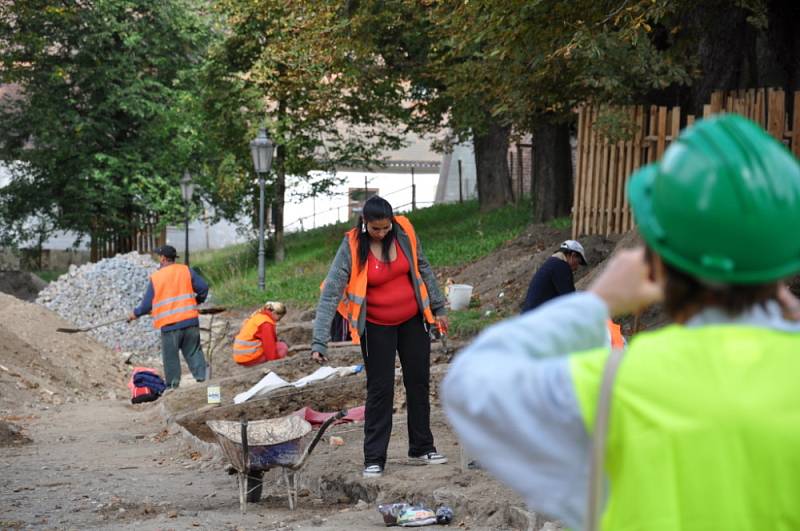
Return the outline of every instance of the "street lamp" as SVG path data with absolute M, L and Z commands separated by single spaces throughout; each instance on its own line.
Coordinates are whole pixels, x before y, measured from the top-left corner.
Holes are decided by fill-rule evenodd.
M 189 267 L 189 205 L 192 199 L 194 187 L 194 183 L 192 182 L 192 178 L 188 170 L 185 170 L 183 176 L 180 181 L 181 194 L 185 205 L 185 264 Z
M 265 128 L 260 128 L 258 134 L 255 139 L 250 142 L 250 148 L 255 171 L 259 179 L 259 238 L 258 261 L 258 288 L 263 291 L 265 288 L 265 258 L 264 235 L 264 224 L 265 212 L 264 208 L 265 196 L 265 186 L 264 175 L 270 171 L 275 144 L 268 137 Z

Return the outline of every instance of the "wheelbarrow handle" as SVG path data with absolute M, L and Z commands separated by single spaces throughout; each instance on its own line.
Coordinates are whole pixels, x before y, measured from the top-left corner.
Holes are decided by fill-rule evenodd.
M 348 414 L 348 410 L 342 409 L 325 421 L 320 427 L 314 438 L 304 452 L 300 460 L 289 468 L 293 470 L 298 470 L 302 468 L 307 458 L 321 439 L 328 427 Z

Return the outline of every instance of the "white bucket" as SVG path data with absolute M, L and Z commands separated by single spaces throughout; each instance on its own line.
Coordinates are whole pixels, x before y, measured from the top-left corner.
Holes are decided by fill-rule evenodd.
M 459 310 L 466 309 L 469 305 L 473 289 L 473 286 L 464 284 L 454 284 L 449 286 L 448 295 L 451 310 Z

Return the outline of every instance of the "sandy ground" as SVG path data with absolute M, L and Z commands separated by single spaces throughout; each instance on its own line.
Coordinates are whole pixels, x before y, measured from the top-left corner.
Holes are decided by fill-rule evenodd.
M 384 527 L 376 505 L 385 501 L 413 500 L 430 504 L 447 503 L 456 509 L 454 526 L 467 529 L 499 529 L 526 528 L 524 511 L 509 515 L 512 505 L 495 501 L 510 495 L 480 471 L 460 472 L 457 444 L 439 415 L 432 419 L 440 450 L 454 458 L 451 464 L 435 466 L 412 466 L 406 463 L 403 415 L 397 417 L 386 476 L 365 481 L 360 475 L 362 425 L 348 424 L 333 427 L 327 434 L 340 436 L 346 441 L 343 447 L 320 444 L 300 478 L 299 508 L 290 512 L 279 470 L 266 472 L 261 502 L 248 504 L 246 515 L 240 512 L 235 475 L 226 474 L 226 461 L 214 448 L 190 443 L 177 425 L 165 426 L 160 403 L 132 405 L 118 399 L 51 406 L 37 414 L 15 420 L 32 443 L 0 447 L 0 460 L 4 463 L 0 489 L 0 529 L 151 529 L 155 530 L 182 529 L 376 529 Z
M 246 515 L 240 512 L 236 476 L 227 474 L 228 462 L 204 422 L 213 418 L 274 418 L 307 406 L 325 412 L 362 405 L 366 394 L 363 373 L 311 386 L 300 393 L 282 392 L 235 407 L 232 396 L 251 387 L 270 369 L 290 381 L 316 370 L 308 355 L 313 308 L 292 308 L 277 332 L 294 347 L 288 359 L 253 368 L 238 367 L 230 358 L 230 343 L 244 317 L 254 309 L 240 308 L 200 321 L 207 355 L 210 336 L 214 343 L 212 383 L 222 386 L 223 406 L 208 406 L 205 384 L 193 384 L 185 365 L 183 386 L 151 404 L 130 405 L 125 384 L 134 365 L 149 365 L 160 370 L 159 359 L 134 359 L 132 365 L 125 364 L 126 354 L 110 351 L 84 334 L 67 335 L 54 332 L 58 326 L 71 326 L 47 310 L 0 292 L 0 529 L 123 529 L 150 530 L 216 529 L 229 530 L 264 529 L 383 529 L 377 504 L 402 501 L 451 506 L 456 514 L 450 528 L 558 530 L 558 525 L 528 511 L 520 498 L 483 472 L 463 467 L 460 448 L 440 409 L 438 387 L 455 350 L 469 338 L 451 338 L 450 350 L 435 342 L 431 370 L 432 427 L 438 449 L 451 459 L 445 466 L 414 466 L 408 463 L 404 394 L 397 374 L 394 426 L 385 476 L 376 480 L 361 478 L 363 427 L 359 422 L 331 427 L 299 476 L 299 508 L 290 512 L 280 469 L 266 472 L 261 502 L 249 504 Z M 569 233 L 542 225 L 534 226 L 490 256 L 467 266 L 436 271 L 440 277 L 473 285 L 479 309 L 506 315 L 516 314 L 532 274 Z M 585 238 L 590 264 L 577 273 L 578 287 L 585 288 L 616 246 L 636 243 L 635 233 L 621 239 Z M 360 363 L 360 351 L 350 346 L 339 346 L 330 351 L 331 364 L 341 366 Z M 641 316 L 639 326 L 647 328 L 664 322 L 657 308 Z M 343 438 L 343 446 L 330 446 L 331 435 Z M 626 334 L 631 331 L 632 317 L 624 320 Z

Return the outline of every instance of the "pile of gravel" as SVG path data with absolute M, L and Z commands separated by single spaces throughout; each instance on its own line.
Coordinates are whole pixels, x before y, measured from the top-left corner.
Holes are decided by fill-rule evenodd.
M 36 301 L 81 328 L 127 316 L 141 300 L 147 286 L 149 277 L 159 266 L 149 255 L 132 252 L 80 266 L 71 265 L 69 271 L 40 291 Z M 160 332 L 152 327 L 152 318 L 145 316 L 131 323 L 123 322 L 99 328 L 88 333 L 100 342 L 115 350 L 151 354 L 160 353 Z

